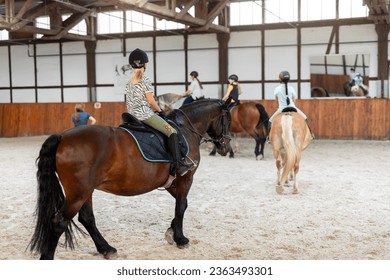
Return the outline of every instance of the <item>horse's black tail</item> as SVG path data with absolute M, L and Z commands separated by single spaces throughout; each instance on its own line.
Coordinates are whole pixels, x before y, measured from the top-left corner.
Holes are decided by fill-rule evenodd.
M 38 168 L 37 173 L 38 193 L 36 211 L 35 209 L 36 223 L 35 231 L 29 245 L 30 247 L 30 251 L 34 251 L 42 253 L 47 251 L 50 245 L 51 236 L 53 233 L 53 220 L 55 216 L 61 209 L 65 201 L 65 197 L 58 179 L 56 175 L 56 154 L 58 146 L 61 140 L 61 135 L 57 134 L 53 134 L 43 143 L 37 161 Z M 73 234 L 70 222 L 69 225 L 65 231 L 65 244 L 74 249 L 72 234 Z
M 267 129 L 268 124 L 269 116 L 264 107 L 262 104 L 257 104 L 259 103 L 255 104 L 260 113 L 260 118 L 258 124 L 255 126 L 258 128 L 260 128 L 261 124 L 265 124 L 264 125 L 266 128 Z

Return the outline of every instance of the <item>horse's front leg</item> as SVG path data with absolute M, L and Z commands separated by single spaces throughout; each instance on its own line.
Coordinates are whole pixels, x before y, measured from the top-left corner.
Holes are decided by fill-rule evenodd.
M 187 208 L 187 201 L 186 197 L 181 199 L 176 199 L 175 216 L 176 217 L 172 220 L 171 227 L 173 231 L 173 239 L 179 248 L 184 248 L 189 243 L 189 239 L 184 236 L 183 229 L 183 225 L 184 213 Z
M 175 216 L 171 223 L 171 227 L 167 231 L 165 235 L 165 239 L 167 240 L 169 244 L 173 244 L 175 242 L 179 248 L 184 248 L 189 243 L 189 239 L 184 236 L 183 229 L 183 224 L 184 214 L 188 206 L 187 201 L 187 196 L 189 189 L 185 188 L 183 185 L 180 187 L 180 182 L 176 187 L 172 189 L 168 189 L 172 196 L 174 196 L 176 200 L 175 209 Z M 190 187 L 192 183 L 192 177 L 189 182 L 183 183 L 185 184 L 189 184 Z M 186 176 L 192 176 L 191 174 Z
M 232 147 L 230 147 L 229 156 L 229 158 L 234 158 L 234 151 Z
M 215 145 L 213 145 L 213 149 L 212 150 L 209 154 L 211 156 L 215 156 L 216 154 L 217 149 Z
M 99 231 L 96 226 L 95 219 L 92 206 L 92 195 L 80 209 L 78 219 L 79 221 L 87 230 L 94 242 L 98 252 L 104 256 L 107 260 L 111 256 L 117 252 L 117 250 L 108 244 L 108 243 L 104 238 Z

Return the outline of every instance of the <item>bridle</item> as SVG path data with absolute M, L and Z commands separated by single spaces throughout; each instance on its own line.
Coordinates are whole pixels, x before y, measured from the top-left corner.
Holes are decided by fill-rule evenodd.
M 191 126 L 187 128 L 195 134 L 200 137 L 200 144 L 209 142 L 213 142 L 214 144 L 218 144 L 223 145 L 223 144 L 227 145 L 230 141 L 232 136 L 228 135 L 228 134 L 226 126 L 226 118 L 224 113 L 222 113 L 220 119 L 218 120 L 218 124 L 216 129 L 217 131 L 222 124 L 222 133 L 220 138 L 219 139 L 212 137 L 207 137 L 197 131 L 191 121 L 185 113 L 180 109 L 175 109 L 175 111 L 177 111 L 181 113 L 186 119 L 190 125 Z M 226 109 L 222 109 L 226 112 L 228 112 L 228 110 Z

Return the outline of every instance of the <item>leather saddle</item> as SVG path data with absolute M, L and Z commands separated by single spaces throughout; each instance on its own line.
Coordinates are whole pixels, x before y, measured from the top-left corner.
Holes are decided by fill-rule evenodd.
M 282 112 L 297 112 L 297 109 L 293 107 L 287 107 L 283 109 Z
M 169 150 L 167 143 L 167 138 L 164 134 L 145 124 L 140 121 L 132 115 L 126 112 L 122 114 L 122 119 L 123 123 L 118 127 L 128 132 L 132 136 L 136 143 L 141 153 L 145 160 L 152 162 L 168 162 L 173 163 L 173 158 Z M 187 156 L 189 152 L 189 148 L 188 144 L 179 127 L 171 120 L 165 120 L 173 127 L 175 128 L 178 133 L 179 143 L 181 153 L 183 157 Z

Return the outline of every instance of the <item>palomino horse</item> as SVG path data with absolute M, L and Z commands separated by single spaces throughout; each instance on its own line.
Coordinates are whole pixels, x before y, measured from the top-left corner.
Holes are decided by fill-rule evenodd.
M 283 193 L 283 185 L 287 184 L 290 174 L 290 178 L 293 182 L 293 193 L 298 193 L 297 173 L 298 174 L 302 151 L 311 143 L 311 133 L 304 119 L 300 115 L 295 112 L 284 112 L 275 117 L 272 123 L 270 134 L 270 141 L 273 149 L 273 153 L 276 161 L 277 173 L 277 180 L 276 193 Z
M 163 186 L 168 179 L 170 170 L 170 162 L 151 162 L 144 159 L 134 139 L 124 129 L 105 126 L 81 126 L 66 131 L 61 134 L 52 134 L 43 144 L 37 161 L 38 165 L 37 177 L 38 181 L 37 223 L 30 245 L 30 250 L 40 253 L 40 259 L 53 259 L 60 236 L 65 232 L 65 245 L 74 248 L 74 233 L 72 229 L 73 219 L 77 213 L 79 221 L 86 229 L 93 240 L 99 253 L 108 258 L 117 251 L 114 247 L 110 246 L 96 227 L 92 204 L 92 195 L 95 189 L 118 195 L 131 196 L 143 194 Z M 182 127 L 189 147 L 188 157 L 196 161 L 200 161 L 200 153 L 199 146 L 202 141 L 212 141 L 218 148 L 218 152 L 222 155 L 226 155 L 230 148 L 228 133 L 231 122 L 231 117 L 225 103 L 216 99 L 204 99 L 199 106 L 190 104 L 179 110 L 172 111 L 167 117 Z M 195 169 L 182 176 L 177 175 L 171 186 L 167 186 L 167 191 L 176 199 L 175 215 L 166 234 L 167 241 L 171 244 L 176 243 L 179 248 L 188 244 L 189 240 L 183 235 L 183 221 L 184 213 L 187 207 L 187 196 L 192 184 Z M 207 134 L 211 137 L 206 139 Z
M 351 86 L 351 91 L 353 96 L 367 96 L 368 94 L 368 87 L 366 87 L 366 92 L 361 86 L 355 85 L 352 88 Z
M 368 96 L 368 92 L 369 90 L 367 86 L 366 87 L 366 92 L 363 90 L 361 86 L 359 86 L 355 85 L 351 87 L 350 85 L 350 81 L 346 81 L 344 84 L 344 91 L 346 96 Z
M 169 93 L 168 93 L 161 95 L 157 96 L 157 100 L 156 100 L 158 104 L 165 112 L 170 112 L 172 109 L 173 111 L 173 104 L 174 104 L 181 99 L 185 97 L 184 96 L 179 94 Z
M 267 135 L 267 128 L 269 116 L 265 109 L 263 105 L 253 102 L 246 102 L 234 107 L 231 111 L 232 117 L 231 133 L 246 133 L 255 139 L 256 143 L 254 152 L 257 160 L 260 154 L 262 160 L 264 157 L 264 148 Z M 209 155 L 216 155 L 216 148 L 215 146 Z M 233 148 L 230 152 L 230 158 L 234 158 L 234 153 Z

